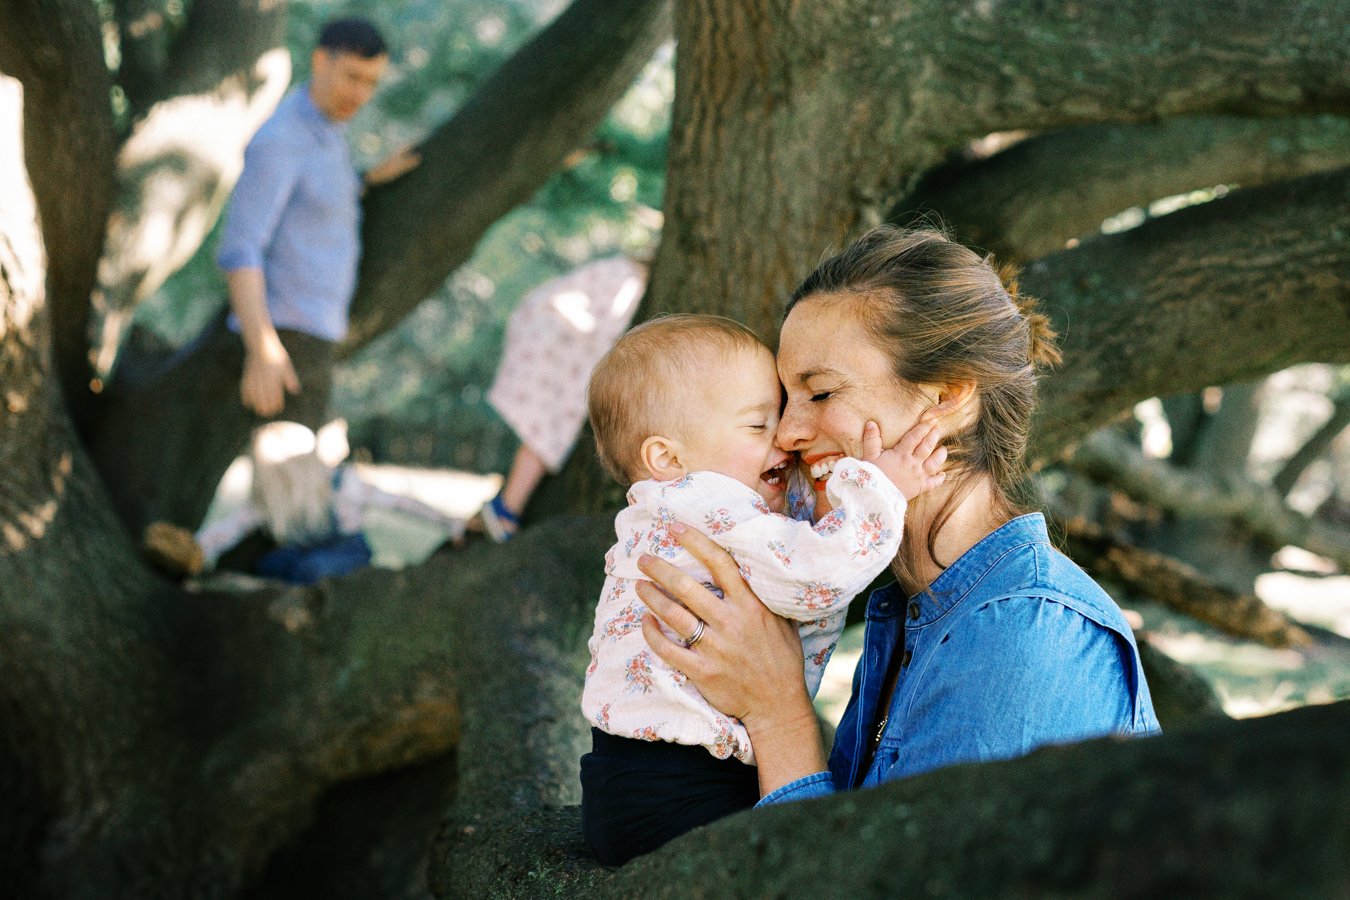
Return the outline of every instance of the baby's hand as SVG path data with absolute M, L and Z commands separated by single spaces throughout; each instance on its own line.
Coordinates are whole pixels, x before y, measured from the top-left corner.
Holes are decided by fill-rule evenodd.
M 939 445 L 941 435 L 936 424 L 922 423 L 915 425 L 891 449 L 883 450 L 879 428 L 875 422 L 865 424 L 862 441 L 862 459 L 875 465 L 884 473 L 908 500 L 941 484 L 945 478 L 942 466 L 947 456 L 947 449 Z

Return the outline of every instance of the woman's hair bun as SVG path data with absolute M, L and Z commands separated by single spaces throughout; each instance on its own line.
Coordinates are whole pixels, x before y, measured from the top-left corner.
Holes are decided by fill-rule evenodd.
M 997 265 L 997 274 L 1005 290 L 1027 323 L 1029 335 L 1028 357 L 1035 367 L 1048 368 L 1058 365 L 1062 360 L 1062 354 L 1056 343 L 1057 336 L 1048 317 L 1039 311 L 1035 298 L 1021 294 L 1017 278 L 1018 270 L 1014 265 L 1004 262 Z

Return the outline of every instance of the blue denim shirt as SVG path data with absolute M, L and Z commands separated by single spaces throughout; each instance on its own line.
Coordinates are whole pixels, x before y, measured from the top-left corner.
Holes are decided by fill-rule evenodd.
M 766 795 L 760 805 L 807 798 L 910 776 L 958 763 L 1017 757 L 1045 744 L 1071 742 L 1109 734 L 1143 734 L 1159 730 L 1134 638 L 1118 606 L 1087 574 L 1051 546 L 1041 513 L 1016 518 L 975 544 L 924 591 L 906 600 L 894 584 L 876 591 L 867 602 L 864 651 L 855 672 L 852 696 L 837 731 L 828 771 L 801 778 Z M 859 771 L 882 716 L 878 708 L 888 665 L 896 652 L 903 654 L 881 742 L 867 771 Z
M 345 126 L 328 120 L 311 100 L 307 85 L 302 85 L 287 95 L 247 146 L 243 171 L 232 195 L 216 260 L 223 270 L 263 269 L 268 309 L 275 327 L 294 330 L 336 342 L 346 336 L 349 308 L 355 285 L 360 249 L 360 180 L 354 169 L 345 137 Z M 238 322 L 231 314 L 228 325 L 237 332 Z

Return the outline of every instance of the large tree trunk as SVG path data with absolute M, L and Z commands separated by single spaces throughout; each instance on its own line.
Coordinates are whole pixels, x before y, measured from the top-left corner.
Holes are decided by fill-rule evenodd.
M 92 4 L 53 0 L 34 2 L 8 0 L 0 5 L 0 73 L 17 78 L 24 86 L 24 136 L 28 154 L 28 174 L 35 194 L 49 260 L 47 294 L 51 315 L 52 350 L 62 393 L 71 410 L 80 416 L 88 405 L 90 372 L 87 335 L 90 301 L 114 188 L 114 161 L 117 145 L 110 100 L 111 78 L 105 66 L 97 11 Z

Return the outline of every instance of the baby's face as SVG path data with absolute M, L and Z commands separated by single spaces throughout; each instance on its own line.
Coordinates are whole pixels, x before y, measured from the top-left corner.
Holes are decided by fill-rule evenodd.
M 748 350 L 720 359 L 703 372 L 701 397 L 691 398 L 690 434 L 682 436 L 684 466 L 689 471 L 712 471 L 731 477 L 757 491 L 774 511 L 781 512 L 785 506 L 788 454 L 776 447 L 774 441 L 781 409 L 781 390 L 773 355 L 765 348 L 753 351 Z

